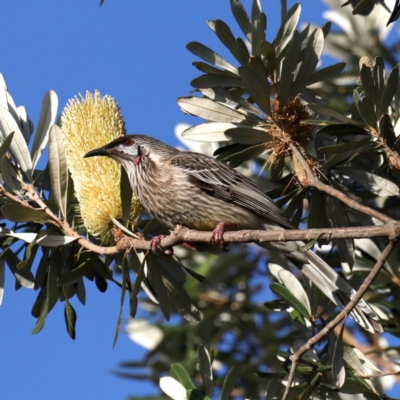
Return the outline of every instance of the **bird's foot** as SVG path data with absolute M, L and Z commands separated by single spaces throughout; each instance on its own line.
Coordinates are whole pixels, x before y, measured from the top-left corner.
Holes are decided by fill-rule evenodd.
M 161 241 L 167 236 L 165 235 L 158 235 L 151 239 L 150 244 L 152 251 L 155 252 L 157 251 L 159 246 L 160 246 Z M 171 247 L 164 250 L 164 254 L 167 256 L 172 256 L 174 253 L 172 247 Z
M 216 227 L 213 231 L 210 239 L 210 243 L 214 243 L 218 245 L 223 249 L 225 248 L 225 242 L 223 238 L 224 233 L 228 227 L 236 229 L 239 227 L 235 224 L 231 223 L 227 223 L 221 222 L 222 223 L 218 223 Z

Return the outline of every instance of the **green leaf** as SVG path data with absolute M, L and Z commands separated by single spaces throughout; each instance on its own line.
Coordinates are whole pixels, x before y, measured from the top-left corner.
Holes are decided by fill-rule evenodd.
M 289 97 L 294 79 L 294 75 L 293 74 L 297 66 L 298 60 L 300 53 L 301 49 L 300 34 L 296 31 L 295 31 L 290 42 L 284 58 L 283 58 L 281 66 L 281 70 L 279 78 L 279 106 L 281 110 L 286 104 Z
M 382 136 L 385 140 L 387 145 L 392 148 L 395 144 L 396 140 L 396 136 L 393 125 L 391 119 L 388 114 L 384 113 L 381 117 L 379 121 L 379 131 Z
M 272 139 L 271 135 L 268 133 L 268 129 L 263 130 L 259 129 L 255 129 L 249 128 L 235 127 L 225 131 L 225 136 L 231 140 L 236 143 L 243 144 L 257 144 L 270 142 Z
M 169 297 L 161 275 L 159 265 L 155 259 L 155 255 L 150 254 L 147 259 L 149 263 L 149 268 L 154 286 L 155 291 L 157 295 L 157 300 L 160 306 L 162 312 L 166 320 L 169 321 L 170 319 L 170 310 Z
M 4 216 L 11 221 L 16 222 L 27 222 L 44 220 L 50 218 L 46 212 L 42 210 L 37 210 L 26 207 L 19 204 L 7 204 L 1 207 L 1 211 Z
M 291 291 L 281 284 L 276 282 L 274 282 L 270 284 L 270 286 L 271 290 L 286 301 L 287 301 L 289 305 L 293 307 L 296 311 L 298 311 L 303 318 L 308 319 L 310 318 L 309 314 L 306 308 Z
M 239 366 L 235 365 L 229 370 L 229 371 L 224 380 L 221 391 L 221 395 L 220 399 L 223 400 L 227 400 L 231 399 L 231 395 L 235 385 L 239 377 L 239 373 L 240 371 Z
M 344 323 L 342 324 L 339 336 L 336 341 L 334 351 L 332 363 L 332 372 L 333 382 L 337 388 L 341 388 L 344 384 L 346 376 L 345 366 L 344 364 L 342 344 L 343 339 Z
M 252 48 L 252 56 L 260 55 L 260 47 L 261 43 L 265 40 L 266 20 L 266 16 L 262 11 L 260 0 L 253 0 L 252 7 L 251 24 L 252 22 L 252 38 L 251 42 Z
M 275 49 L 273 45 L 267 41 L 263 41 L 260 47 L 260 51 L 264 58 L 264 62 L 266 62 L 266 66 L 268 73 L 268 74 L 271 78 L 274 76 L 274 72 L 276 67 L 276 64 Z
M 369 97 L 369 98 L 374 105 L 376 101 L 375 94 L 375 83 L 373 78 L 373 74 L 371 70 L 367 65 L 363 64 L 360 71 L 360 75 L 362 86 L 365 96 Z
M 0 164 L 1 172 L 1 177 L 4 182 L 5 185 L 7 190 L 10 190 L 18 194 L 21 189 L 21 183 L 18 181 L 16 172 L 15 172 L 14 168 L 10 163 L 10 161 L 7 156 L 8 155 L 4 155 L 1 160 Z
M 244 162 L 251 159 L 255 158 L 268 151 L 264 143 L 260 144 L 249 147 L 241 151 L 236 152 L 236 153 L 226 157 L 224 160 L 229 161 L 229 165 L 233 168 L 235 168 L 240 165 Z
M 5 262 L 4 258 L 0 258 L 0 307 L 2 304 L 4 295 L 5 277 Z
M 184 113 L 194 115 L 209 121 L 221 122 L 238 123 L 244 122 L 248 120 L 255 120 L 244 113 L 227 106 L 206 98 L 194 97 L 182 97 L 178 99 L 178 104 Z
M 241 65 L 247 65 L 248 59 L 249 61 L 250 56 L 248 52 L 247 47 L 244 48 L 247 49 L 243 52 L 241 47 L 238 44 L 229 27 L 226 23 L 222 21 L 217 19 L 218 20 L 212 21 L 214 24 L 210 24 L 211 20 L 207 22 L 210 27 L 216 34 L 219 39 L 228 49 L 231 53 L 237 60 Z
M 25 287 L 29 289 L 34 288 L 34 277 L 31 271 L 27 269 L 18 269 L 18 265 L 20 262 L 19 258 L 16 255 L 10 248 L 8 248 L 1 253 L 1 258 L 4 258 L 11 272 L 15 277 L 21 286 Z
M 380 106 L 381 101 L 383 98 L 385 90 L 385 66 L 384 61 L 382 57 L 377 56 L 375 60 L 375 64 L 373 70 L 374 79 L 375 83 L 375 90 L 376 108 L 377 110 L 381 110 L 381 104 Z
M 209 48 L 198 42 L 191 42 L 187 44 L 186 48 L 195 55 L 199 57 L 209 63 L 223 69 L 231 72 L 237 75 L 238 73 L 236 68 L 231 64 L 219 55 Z
M 339 137 L 349 135 L 369 135 L 369 132 L 364 129 L 363 128 L 356 125 L 348 124 L 332 124 L 323 127 L 319 129 L 317 133 L 322 133 L 333 136 Z
M 372 0 L 361 0 L 354 8 L 352 12 L 353 15 L 360 15 L 365 16 L 369 15 L 372 11 L 375 5 L 375 2 Z
M 400 194 L 400 190 L 398 186 L 394 183 L 384 178 L 370 172 L 354 168 L 341 168 L 337 170 L 341 176 L 349 178 L 357 182 L 366 189 L 371 192 L 377 195 L 382 197 L 393 196 L 397 196 Z
M 280 54 L 291 40 L 294 33 L 296 29 L 300 16 L 301 11 L 301 7 L 300 3 L 295 3 L 291 8 L 286 14 L 284 20 L 283 20 L 273 44 L 275 48 L 276 57 L 278 57 Z
M 46 146 L 48 141 L 50 128 L 55 122 L 57 114 L 58 104 L 58 97 L 54 91 L 50 90 L 45 94 L 42 102 L 42 106 L 39 120 L 32 146 L 32 164 L 34 169 L 42 153 Z
M 13 139 L 10 145 L 10 151 L 16 162 L 27 177 L 30 182 L 32 178 L 32 162 L 30 154 L 24 137 L 17 123 L 11 114 L 6 108 L 0 107 L 0 141 L 4 142 L 8 136 L 12 133 L 14 133 Z
M 50 127 L 49 136 L 49 167 L 52 192 L 56 200 L 62 216 L 66 219 L 67 211 L 68 178 L 68 170 L 65 151 L 63 133 L 61 129 L 56 124 Z
M 190 127 L 184 131 L 181 135 L 185 139 L 204 142 L 218 142 L 229 141 L 229 138 L 224 133 L 229 129 L 235 128 L 238 126 L 236 124 L 226 123 L 213 122 L 209 123 L 205 123 Z
M 14 132 L 11 132 L 2 143 L 0 147 L 0 158 L 4 158 L 2 157 L 9 151 L 12 139 L 13 139 Z
M 393 69 L 390 74 L 381 99 L 380 102 L 378 112 L 378 119 L 382 115 L 387 112 L 390 105 L 398 89 L 399 83 L 399 73 L 400 65 L 396 65 Z
M 120 306 L 117 321 L 114 338 L 112 347 L 114 348 L 117 342 L 120 330 L 122 318 L 122 313 L 125 297 L 129 275 L 129 270 L 125 260 L 125 258 L 122 264 L 122 274 L 121 291 Z
M 306 106 L 311 110 L 317 113 L 324 115 L 329 116 L 343 122 L 347 124 L 351 124 L 360 126 L 364 126 L 364 124 L 347 117 L 334 110 L 320 105 L 315 103 L 311 103 Z
M 319 147 L 321 148 L 317 149 L 323 153 L 340 153 L 347 152 L 353 150 L 360 149 L 365 146 L 367 146 L 373 143 L 373 137 L 362 140 L 355 141 L 342 143 L 337 145 Z
M 67 296 L 64 297 L 66 297 L 65 304 L 64 315 L 66 323 L 67 331 L 70 337 L 75 340 L 76 335 L 75 328 L 77 317 L 76 313 L 73 307 L 69 302 L 67 298 Z
M 207 396 L 211 396 L 213 388 L 213 376 L 210 356 L 207 350 L 203 345 L 199 345 L 198 349 L 199 369 L 200 375 L 201 375 L 204 388 L 204 391 Z
M 243 88 L 244 86 L 243 82 L 238 78 L 232 76 L 228 76 L 219 74 L 204 74 L 194 79 L 190 82 L 191 86 L 195 88 L 212 88 L 225 87 L 229 88 L 233 87 L 238 88 Z
M 343 62 L 339 62 L 341 63 L 334 64 L 316 71 L 312 73 L 312 74 L 305 85 L 305 86 L 309 86 L 318 82 L 319 82 L 331 79 L 335 77 L 341 73 L 347 64 Z
M 250 20 L 240 0 L 230 0 L 231 9 L 234 17 L 239 26 L 249 42 L 251 43 L 252 42 L 252 38 L 251 34 L 252 30 L 252 25 Z
M 265 80 L 260 78 L 250 67 L 239 67 L 239 73 L 242 79 L 249 94 L 258 105 L 262 111 L 271 116 L 270 101 L 270 95 L 268 83 L 264 84 L 266 79 L 266 74 L 264 71 Z
M 324 36 L 322 30 L 318 27 L 311 35 L 307 43 L 304 53 L 303 60 L 292 87 L 290 93 L 290 94 L 294 96 L 301 92 L 312 75 L 314 71 L 318 64 L 321 57 L 324 44 Z
M 377 116 L 374 109 L 374 106 L 371 100 L 367 97 L 363 97 L 358 103 L 356 103 L 357 108 L 361 116 L 367 124 L 375 129 L 377 129 Z
M 173 363 L 171 366 L 170 371 L 170 376 L 182 384 L 186 390 L 190 390 L 195 388 L 188 372 L 187 371 L 181 364 L 177 363 Z
M 130 217 L 132 201 L 132 197 L 133 193 L 130 183 L 129 178 L 125 169 L 125 168 L 121 167 L 121 173 L 120 190 L 121 196 L 122 212 L 122 216 L 125 226 L 128 224 Z
M 40 314 L 35 326 L 31 333 L 34 334 L 38 333 L 43 329 L 47 315 L 48 315 L 48 298 L 46 298 L 42 306 Z

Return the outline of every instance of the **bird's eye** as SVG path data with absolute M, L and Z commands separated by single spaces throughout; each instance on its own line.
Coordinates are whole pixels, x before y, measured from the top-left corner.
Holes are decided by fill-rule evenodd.
M 123 142 L 124 146 L 131 146 L 133 144 L 133 140 L 131 139 L 125 139 Z

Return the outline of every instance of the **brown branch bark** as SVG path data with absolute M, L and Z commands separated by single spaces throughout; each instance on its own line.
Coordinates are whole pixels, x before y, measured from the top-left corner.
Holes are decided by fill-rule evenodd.
M 300 164 L 307 178 L 301 180 L 301 184 L 305 187 L 313 187 L 330 195 L 338 199 L 350 207 L 354 209 L 362 212 L 384 223 L 392 222 L 392 218 L 358 202 L 345 195 L 345 194 L 334 188 L 321 182 L 314 174 L 302 155 L 295 145 L 291 142 L 289 145 L 292 151 L 293 155 L 297 160 Z
M 290 389 L 293 383 L 295 373 L 298 365 L 303 355 L 314 345 L 325 336 L 346 318 L 363 296 L 378 274 L 389 256 L 394 246 L 395 242 L 391 240 L 383 251 L 379 259 L 354 296 L 342 311 L 320 331 L 294 353 L 291 357 L 292 364 L 284 394 L 281 400 L 286 400 L 288 397 Z

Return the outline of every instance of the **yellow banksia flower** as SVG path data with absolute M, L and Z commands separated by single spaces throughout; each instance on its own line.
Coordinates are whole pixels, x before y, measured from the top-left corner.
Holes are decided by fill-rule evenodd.
M 83 155 L 89 151 L 102 146 L 115 139 L 125 134 L 125 124 L 117 102 L 110 96 L 101 97 L 98 90 L 93 94 L 87 92 L 86 97 L 74 98 L 69 101 L 62 114 L 61 119 L 64 136 L 68 167 L 74 182 L 75 194 L 80 204 L 80 215 L 89 233 L 98 238 L 103 242 L 110 242 L 112 238 L 111 230 L 113 226 L 110 216 L 118 220 L 122 220 L 122 208 L 120 194 L 120 182 L 121 178 L 120 165 L 107 157 L 96 157 L 84 159 Z M 134 225 L 139 219 L 142 212 L 142 208 L 136 196 L 133 194 L 129 224 Z

